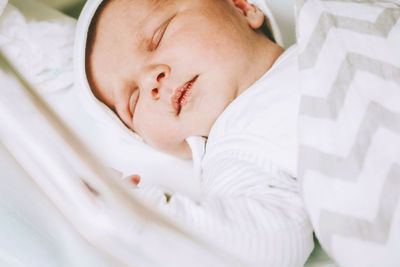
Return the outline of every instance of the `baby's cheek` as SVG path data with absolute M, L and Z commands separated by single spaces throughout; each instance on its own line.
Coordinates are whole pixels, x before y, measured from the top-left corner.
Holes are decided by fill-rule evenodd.
M 197 48 L 194 53 L 200 61 L 199 63 L 203 62 L 204 63 L 209 65 L 212 64 L 218 64 L 228 61 L 232 55 L 230 52 L 231 48 L 223 39 L 216 39 L 208 38 L 205 40 L 200 40 L 197 44 Z
M 185 32 L 181 32 L 167 47 L 169 57 L 168 61 L 173 63 L 173 65 L 179 69 L 201 68 L 203 66 L 208 68 L 228 61 L 232 55 L 231 51 L 234 44 L 230 43 L 228 39 L 222 36 L 215 38 L 213 36 L 218 33 L 206 31 L 200 31 L 194 32 L 189 31 Z

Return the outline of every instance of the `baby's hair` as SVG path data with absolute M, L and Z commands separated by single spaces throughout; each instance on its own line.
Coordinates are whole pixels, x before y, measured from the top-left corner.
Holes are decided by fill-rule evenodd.
M 266 36 L 273 42 L 276 43 L 275 37 L 274 37 L 271 24 L 269 18 L 266 16 L 264 16 L 264 21 L 261 27 L 260 28 L 261 32 Z

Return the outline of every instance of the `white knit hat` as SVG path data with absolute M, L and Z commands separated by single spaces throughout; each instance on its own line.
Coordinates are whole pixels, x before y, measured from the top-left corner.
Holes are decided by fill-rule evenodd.
M 88 110 L 97 120 L 110 126 L 109 128 L 114 130 L 116 134 L 128 140 L 141 140 L 141 138 L 122 123 L 122 122 L 114 112 L 103 103 L 96 98 L 90 88 L 86 74 L 86 58 L 86 46 L 88 31 L 89 27 L 98 7 L 104 0 L 87 0 L 78 20 L 76 32 L 74 51 L 75 86 L 77 89 L 81 101 Z M 249 0 L 249 2 L 254 4 L 262 10 L 269 20 L 274 37 L 278 44 L 282 45 L 282 40 L 280 32 L 272 13 L 264 0 Z

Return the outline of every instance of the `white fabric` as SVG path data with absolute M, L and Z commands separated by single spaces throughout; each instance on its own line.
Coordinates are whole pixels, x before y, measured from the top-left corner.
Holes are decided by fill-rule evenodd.
M 216 121 L 211 130 L 207 144 L 207 156 L 205 160 L 211 161 L 212 157 L 219 153 L 237 149 L 244 152 L 261 157 L 266 157 L 270 162 L 284 170 L 290 175 L 296 177 L 297 159 L 297 119 L 300 97 L 300 93 L 297 87 L 298 83 L 297 60 L 297 51 L 296 46 L 292 46 L 281 55 L 270 70 L 249 89 L 243 92 L 237 99 L 232 102 Z
M 283 54 L 269 71 L 258 81 L 232 102 L 212 127 L 206 147 L 206 151 L 202 165 L 202 200 L 196 203 L 177 193 L 167 202 L 161 191 L 156 188 L 141 188 L 141 193 L 174 219 L 185 223 L 196 232 L 210 240 L 217 245 L 243 260 L 249 266 L 303 266 L 313 248 L 312 229 L 305 212 L 299 192 L 299 186 L 295 177 L 297 152 L 296 127 L 299 102 L 297 60 L 296 48 L 291 48 Z
M 49 200 L 19 165 L 12 156 L 8 154 L 0 142 L 0 168 L 1 172 L 0 189 L 0 266 L 76 266 L 99 267 L 115 266 L 115 262 L 109 260 L 79 235 L 73 227 Z
M 8 2 L 8 0 L 1 0 L 0 3 L 0 15 L 3 13 L 4 9 Z
M 76 21 L 54 10 L 33 1 L 11 0 L 5 8 L 0 18 L 0 49 L 6 56 L 16 67 L 25 78 L 41 93 L 54 91 L 70 87 L 73 83 L 72 56 L 73 52 L 73 40 Z M 0 1 L 0 12 L 4 5 L 8 1 Z
M 336 1 L 310 0 L 298 2 L 297 30 L 299 51 L 299 61 L 302 92 L 299 121 L 299 177 L 302 181 L 303 196 L 305 205 L 321 245 L 338 265 L 346 267 L 361 266 L 400 266 L 400 72 L 400 1 Z

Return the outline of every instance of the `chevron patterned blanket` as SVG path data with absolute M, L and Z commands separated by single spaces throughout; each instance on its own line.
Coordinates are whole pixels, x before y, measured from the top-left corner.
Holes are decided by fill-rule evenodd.
M 299 177 L 301 178 L 304 200 L 317 236 L 322 246 L 332 258 L 341 266 L 400 266 L 400 79 L 400 1 L 302 0 L 296 5 L 300 76 L 302 93 L 299 126 Z

